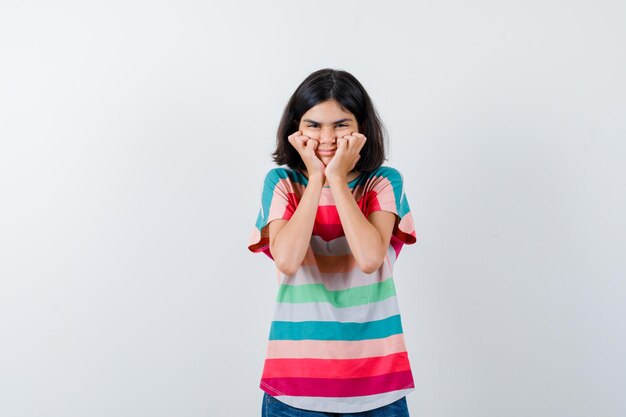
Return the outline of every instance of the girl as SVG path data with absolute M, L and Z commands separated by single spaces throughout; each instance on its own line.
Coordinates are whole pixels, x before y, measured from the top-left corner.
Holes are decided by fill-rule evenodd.
M 405 396 L 415 388 L 407 354 L 392 275 L 393 265 L 403 245 L 415 243 L 416 237 L 412 218 L 404 192 L 402 175 L 395 169 L 381 164 L 385 161 L 385 142 L 381 123 L 368 94 L 356 78 L 344 71 L 325 69 L 310 74 L 295 91 L 285 108 L 278 130 L 274 161 L 282 167 L 271 169 L 265 177 L 260 210 L 249 246 L 252 252 L 263 252 L 276 262 L 280 283 L 260 388 L 265 391 L 262 412 L 263 417 L 348 415 L 353 416 L 409 416 Z

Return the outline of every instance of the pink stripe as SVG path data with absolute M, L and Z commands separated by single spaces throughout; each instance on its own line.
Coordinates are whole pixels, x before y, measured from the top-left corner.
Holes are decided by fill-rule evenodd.
M 274 219 L 282 218 L 287 219 L 291 218 L 292 215 L 298 205 L 301 193 L 294 193 L 289 181 L 282 179 L 275 186 L 273 197 L 270 204 L 269 211 L 267 214 L 268 222 Z
M 332 190 L 329 188 L 323 188 L 320 197 L 318 205 L 321 206 L 335 206 L 334 198 L 332 194 Z M 351 192 L 358 204 L 362 200 L 363 192 L 365 188 L 364 185 L 358 185 L 353 188 Z
M 393 391 L 406 389 L 414 387 L 411 371 L 403 371 L 394 373 L 370 377 L 360 378 L 337 379 L 317 378 L 264 378 L 261 382 L 261 388 L 269 394 L 275 396 L 283 395 L 298 396 L 329 397 L 350 397 L 370 395 Z
M 369 377 L 410 370 L 410 364 L 406 351 L 385 356 L 354 359 L 312 359 L 308 358 L 296 359 L 266 359 L 263 374 L 263 379 L 276 378 L 354 378 Z
M 327 206 L 334 205 L 334 198 L 332 194 L 332 190 L 329 188 L 324 187 L 322 190 L 318 204 L 318 206 Z
M 394 234 L 400 238 L 408 244 L 412 244 L 417 241 L 416 237 L 416 233 L 414 229 L 414 224 L 413 219 L 410 212 L 405 214 L 403 218 L 400 221 L 398 226 L 394 232 Z
M 378 209 L 397 213 L 396 202 L 393 187 L 390 181 L 386 178 L 382 177 L 378 177 L 375 184 L 373 188 L 368 194 L 372 194 L 368 198 L 372 197 L 372 200 L 377 201 Z
M 381 339 L 377 339 L 357 341 L 328 341 L 306 340 L 297 341 L 283 340 L 275 340 L 269 341 L 266 358 L 308 358 L 331 359 L 343 359 L 360 358 L 389 355 L 389 354 L 407 351 L 403 334 L 398 334 Z

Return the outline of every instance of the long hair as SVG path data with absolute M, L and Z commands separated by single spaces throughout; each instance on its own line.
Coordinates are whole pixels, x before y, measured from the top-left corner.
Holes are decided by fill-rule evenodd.
M 308 110 L 320 103 L 330 100 L 336 100 L 341 107 L 354 115 L 357 121 L 359 132 L 365 135 L 367 139 L 356 165 L 355 169 L 362 172 L 372 171 L 380 167 L 386 159 L 386 137 L 383 125 L 367 92 L 358 80 L 346 71 L 330 69 L 321 69 L 310 74 L 298 87 L 289 100 L 283 112 L 277 133 L 276 148 L 272 155 L 274 161 L 279 165 L 286 165 L 293 169 L 304 169 L 305 165 L 296 149 L 288 142 L 288 136 L 297 131 L 302 117 Z

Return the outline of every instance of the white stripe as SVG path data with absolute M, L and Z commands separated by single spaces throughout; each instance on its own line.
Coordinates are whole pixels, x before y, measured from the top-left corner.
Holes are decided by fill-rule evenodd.
M 366 396 L 350 397 L 320 397 L 288 396 L 284 395 L 276 396 L 276 399 L 293 407 L 320 412 L 349 413 L 357 413 L 372 410 L 392 403 L 404 397 L 415 389 L 413 388 Z
M 274 315 L 274 321 L 280 321 L 298 322 L 305 321 L 324 321 L 361 323 L 380 320 L 396 315 L 400 314 L 396 296 L 393 296 L 378 302 L 351 307 L 338 308 L 327 302 L 305 303 L 277 303 Z
M 316 265 L 308 265 L 300 267 L 293 276 L 283 276 L 282 284 L 289 285 L 298 285 L 321 284 L 328 290 L 332 291 L 376 284 L 391 278 L 392 273 L 389 267 L 390 265 L 386 259 L 380 269 L 370 274 L 366 274 L 357 268 L 347 272 L 343 272 L 323 273 L 319 271 Z
M 351 250 L 348 243 L 347 238 L 343 236 L 327 241 L 316 235 L 312 235 L 310 242 L 310 247 L 314 254 L 325 256 L 339 256 L 352 254 Z M 394 259 L 392 259 L 392 264 L 395 259 L 395 252 L 392 246 L 388 247 L 388 254 L 390 250 L 394 255 Z

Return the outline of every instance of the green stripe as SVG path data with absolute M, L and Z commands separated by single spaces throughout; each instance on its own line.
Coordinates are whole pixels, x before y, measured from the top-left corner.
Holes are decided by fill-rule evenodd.
M 317 321 L 295 322 L 276 321 L 272 322 L 269 340 L 345 340 L 349 341 L 364 340 L 384 338 L 393 335 L 402 333 L 402 328 L 400 315 L 395 315 L 382 320 L 362 323 L 353 323 L 321 322 Z
M 281 285 L 278 293 L 277 302 L 284 303 L 298 303 L 321 302 L 327 302 L 338 308 L 351 307 L 371 303 L 378 302 L 393 296 L 396 294 L 395 287 L 391 278 L 376 284 L 368 285 L 333 291 L 326 289 L 323 284 L 289 285 Z

